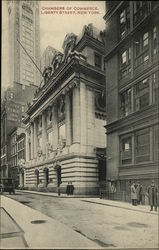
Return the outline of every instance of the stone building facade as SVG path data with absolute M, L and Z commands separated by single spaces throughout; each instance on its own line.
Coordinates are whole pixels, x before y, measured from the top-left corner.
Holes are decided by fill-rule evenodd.
M 105 17 L 106 23 L 105 35 L 106 47 L 105 65 L 106 69 L 106 87 L 107 127 L 107 141 L 108 145 L 107 150 L 107 178 L 110 183 L 115 185 L 119 195 L 118 198 L 130 199 L 130 187 L 133 180 L 138 181 L 142 184 L 145 191 L 153 178 L 158 184 L 159 176 L 159 138 L 159 117 L 158 115 L 159 101 L 159 20 L 158 16 L 159 6 L 158 1 L 106 1 L 106 13 Z M 123 191 L 124 196 L 120 195 Z
M 97 151 L 105 152 L 106 144 L 105 126 L 106 124 L 105 101 L 105 83 L 104 60 L 104 45 L 100 36 L 100 32 L 97 33 L 91 23 L 83 28 L 82 36 L 78 37 L 73 33 L 66 35 L 63 45 L 64 54 L 55 53 L 51 66 L 45 73 L 44 85 L 38 89 L 34 99 L 27 112 L 28 116 L 24 120 L 26 127 L 26 164 L 24 168 L 24 186 L 29 189 L 45 190 L 55 192 L 60 188 L 61 192 L 65 193 L 68 182 L 71 181 L 74 186 L 74 194 L 97 194 L 99 190 L 99 174 L 102 170 L 97 155 Z

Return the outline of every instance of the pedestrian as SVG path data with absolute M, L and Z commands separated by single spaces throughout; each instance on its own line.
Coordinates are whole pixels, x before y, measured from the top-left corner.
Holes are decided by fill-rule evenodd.
M 157 211 L 157 195 L 158 191 L 157 184 L 156 186 L 154 180 L 152 180 L 151 184 L 148 188 L 148 195 L 149 199 L 150 211 L 153 211 L 153 207 L 155 207 L 155 211 Z
M 66 192 L 67 196 L 70 195 L 70 183 L 69 181 L 66 188 Z
M 71 181 L 70 184 L 70 195 L 73 195 L 74 189 L 74 187 Z
M 136 189 L 137 197 L 137 204 L 140 204 L 142 201 L 143 192 L 143 188 L 139 181 L 138 180 Z
M 136 186 L 135 188 L 136 185 L 134 181 L 131 186 L 131 195 L 132 205 L 136 206 L 137 205 L 137 201 L 136 203 L 137 199 Z

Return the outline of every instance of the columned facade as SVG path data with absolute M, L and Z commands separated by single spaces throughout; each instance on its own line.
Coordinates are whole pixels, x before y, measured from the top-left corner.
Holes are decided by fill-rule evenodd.
M 26 181 L 25 186 L 31 189 L 42 190 L 47 190 L 60 193 L 66 193 L 66 188 L 70 180 L 74 187 L 74 194 L 98 194 L 99 190 L 99 163 L 96 151 L 97 147 L 105 151 L 106 143 L 105 133 L 106 117 L 105 110 L 100 106 L 102 102 L 102 94 L 105 90 L 104 85 L 105 76 L 103 64 L 103 59 L 104 47 L 103 43 L 96 39 L 85 34 L 82 39 L 83 47 L 76 48 L 72 54 L 67 54 L 68 50 L 64 51 L 63 59 L 64 63 L 60 65 L 52 72 L 52 76 L 46 80 L 44 85 L 37 94 L 35 102 L 31 105 L 27 112 L 28 116 L 24 121 L 27 127 L 31 128 L 31 144 L 32 160 L 28 160 L 25 173 L 26 177 Z M 82 53 L 83 49 L 86 48 L 87 39 L 90 44 L 90 50 L 94 59 L 95 49 L 99 55 L 101 64 L 97 68 L 94 60 L 87 62 L 85 57 Z M 53 69 L 54 67 L 54 62 L 57 58 L 53 58 Z M 56 77 L 56 70 L 58 70 L 58 77 Z

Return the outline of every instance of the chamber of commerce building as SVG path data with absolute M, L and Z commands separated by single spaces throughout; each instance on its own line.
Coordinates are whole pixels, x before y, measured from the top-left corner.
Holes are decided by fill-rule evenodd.
M 106 170 L 105 160 L 106 144 L 106 136 L 104 127 L 106 124 L 105 101 L 105 81 L 104 58 L 104 44 L 99 31 L 91 24 L 84 26 L 81 36 L 78 37 L 73 33 L 66 35 L 63 45 L 63 49 L 64 53 L 57 51 L 53 57 L 51 65 L 44 70 L 44 82 L 38 89 L 32 102 L 29 106 L 27 111 L 27 115 L 23 120 L 26 126 L 26 162 L 20 173 L 23 176 L 21 185 L 29 189 L 34 189 L 55 192 L 60 188 L 61 193 L 65 193 L 68 182 L 72 182 L 74 189 L 74 194 L 97 194 L 99 191 L 99 183 L 102 178 L 105 178 Z

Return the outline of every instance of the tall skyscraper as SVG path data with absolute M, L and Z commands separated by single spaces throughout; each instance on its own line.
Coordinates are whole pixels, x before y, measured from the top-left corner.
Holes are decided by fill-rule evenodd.
M 40 30 L 39 7 L 39 1 L 30 1 L 7 1 L 8 14 L 9 48 L 9 84 L 11 84 L 15 81 L 24 85 L 28 85 L 32 84 L 39 85 L 40 83 L 40 74 L 36 67 L 31 60 L 22 47 L 26 48 L 25 49 L 31 57 L 38 67 L 40 67 Z M 19 41 L 22 45 L 19 44 Z

